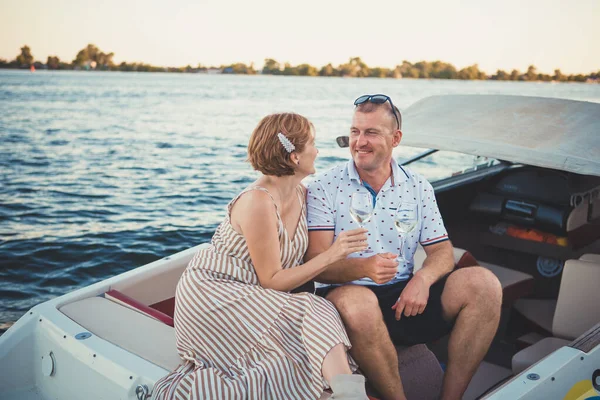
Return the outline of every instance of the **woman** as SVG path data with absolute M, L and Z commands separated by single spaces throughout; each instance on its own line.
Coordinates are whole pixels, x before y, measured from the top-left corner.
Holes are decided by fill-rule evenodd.
M 337 311 L 328 301 L 309 293 L 288 293 L 293 289 L 311 280 L 333 263 L 345 258 L 348 254 L 366 249 L 366 230 L 359 229 L 342 234 L 328 251 L 302 265 L 302 258 L 308 243 L 306 219 L 305 190 L 301 183 L 302 179 L 315 172 L 314 163 L 317 154 L 313 125 L 305 118 L 294 113 L 268 115 L 256 126 L 249 143 L 248 158 L 253 167 L 263 174 L 256 182 L 243 191 L 230 202 L 227 215 L 213 236 L 210 247 L 199 251 L 194 257 L 179 281 L 176 294 L 175 325 L 178 352 L 183 361 L 182 366 L 155 384 L 153 399 L 319 399 L 325 387 L 331 387 L 334 399 L 366 399 L 363 376 L 351 374 L 357 367 L 347 352 L 350 344 Z

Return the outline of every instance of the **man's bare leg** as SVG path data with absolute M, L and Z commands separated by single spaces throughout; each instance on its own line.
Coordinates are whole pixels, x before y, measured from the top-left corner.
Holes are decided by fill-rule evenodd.
M 495 275 L 485 268 L 477 267 L 458 269 L 448 277 L 442 296 L 442 305 L 444 316 L 447 320 L 457 319 L 450 335 L 448 350 L 448 363 L 444 379 L 442 393 L 442 399 L 461 399 L 478 367 L 488 350 L 498 327 L 502 300 L 502 287 Z
M 399 374 L 397 354 L 394 346 L 390 338 L 380 310 L 377 298 L 371 290 L 357 285 L 347 285 L 334 289 L 327 295 L 327 299 L 335 305 L 343 321 L 352 345 L 350 353 L 356 361 L 368 380 L 379 393 L 387 400 L 401 400 L 406 399 Z

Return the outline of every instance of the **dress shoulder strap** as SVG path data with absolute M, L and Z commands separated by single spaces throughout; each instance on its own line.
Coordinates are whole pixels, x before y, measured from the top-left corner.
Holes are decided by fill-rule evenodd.
M 260 190 L 267 193 L 273 202 L 273 204 L 275 207 L 276 214 L 279 222 L 280 228 L 283 226 L 283 223 L 280 215 L 278 206 L 270 192 L 264 187 L 256 185 L 250 186 L 242 191 L 229 203 L 228 208 L 228 217 L 230 217 L 231 209 L 235 202 L 244 194 L 252 190 Z

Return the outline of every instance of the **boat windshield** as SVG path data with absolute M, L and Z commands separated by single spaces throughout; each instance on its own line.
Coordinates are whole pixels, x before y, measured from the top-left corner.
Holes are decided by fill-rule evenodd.
M 464 174 L 485 169 L 500 164 L 500 160 L 479 156 L 475 156 L 467 154 L 448 151 L 441 151 L 406 147 L 402 154 L 398 155 L 397 160 L 403 165 L 407 166 L 414 171 L 419 173 L 432 183 L 437 181 Z

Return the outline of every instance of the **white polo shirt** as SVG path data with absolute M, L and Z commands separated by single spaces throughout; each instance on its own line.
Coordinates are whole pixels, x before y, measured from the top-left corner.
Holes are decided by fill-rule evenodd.
M 393 216 L 400 201 L 413 202 L 418 205 L 419 222 L 414 230 L 405 237 L 405 258 L 410 261 L 405 265 L 399 265 L 396 276 L 388 284 L 408 279 L 414 267 L 413 257 L 418 244 L 426 246 L 448 240 L 448 236 L 437 205 L 433 188 L 425 178 L 405 167 L 400 166 L 392 160 L 392 175 L 377 194 L 367 184 L 362 182 L 352 159 L 344 165 L 338 166 L 316 176 L 308 186 L 307 203 L 308 231 L 333 230 L 335 239 L 342 231 L 355 229 L 359 227 L 350 215 L 349 208 L 352 193 L 359 191 L 372 194 L 375 203 L 373 216 L 364 226 L 368 231 L 368 243 L 370 252 L 354 253 L 348 257 L 369 257 L 375 254 L 388 252 L 398 254 L 400 250 L 400 238 L 394 225 Z M 366 285 L 377 284 L 369 278 L 363 278 L 352 283 Z

